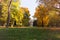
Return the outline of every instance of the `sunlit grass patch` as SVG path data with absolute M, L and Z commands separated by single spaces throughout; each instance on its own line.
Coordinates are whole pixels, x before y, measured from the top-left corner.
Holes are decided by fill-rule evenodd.
M 55 36 L 56 38 L 60 38 L 60 34 L 56 34 Z

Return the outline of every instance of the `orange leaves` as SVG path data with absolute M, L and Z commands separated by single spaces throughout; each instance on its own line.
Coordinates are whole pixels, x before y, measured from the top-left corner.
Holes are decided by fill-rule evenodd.
M 47 8 L 42 4 L 40 5 L 36 8 L 36 11 L 34 17 L 36 17 L 38 21 L 37 22 L 38 27 L 40 25 L 42 25 L 42 20 L 45 27 L 45 25 L 48 25 L 49 21 L 49 16 L 47 15 L 48 9 L 49 8 Z
M 43 19 L 44 24 L 47 25 L 48 25 L 49 21 L 49 16 L 45 16 Z
M 40 17 L 38 13 L 35 13 L 34 17 L 38 17 L 36 18 Z

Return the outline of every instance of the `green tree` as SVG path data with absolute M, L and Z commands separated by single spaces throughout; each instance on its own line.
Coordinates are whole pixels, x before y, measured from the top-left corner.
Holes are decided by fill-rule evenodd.
M 22 8 L 24 11 L 23 17 L 23 21 L 22 22 L 24 26 L 28 26 L 29 24 L 29 18 L 30 14 L 28 8 Z

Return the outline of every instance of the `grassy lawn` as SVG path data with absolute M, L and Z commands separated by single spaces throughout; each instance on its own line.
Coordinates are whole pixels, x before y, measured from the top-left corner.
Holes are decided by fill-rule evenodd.
M 0 40 L 60 40 L 60 30 L 54 30 L 56 31 L 47 29 L 42 29 L 30 28 L 3 28 L 5 29 L 0 29 Z

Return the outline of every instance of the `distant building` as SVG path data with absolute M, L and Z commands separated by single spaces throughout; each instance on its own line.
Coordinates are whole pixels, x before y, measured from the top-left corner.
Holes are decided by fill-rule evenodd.
M 37 18 L 33 17 L 34 18 L 31 18 L 29 22 L 31 27 L 36 26 L 37 26 Z
M 29 23 L 32 28 L 33 25 L 33 21 L 35 20 L 31 19 L 30 18 Z

